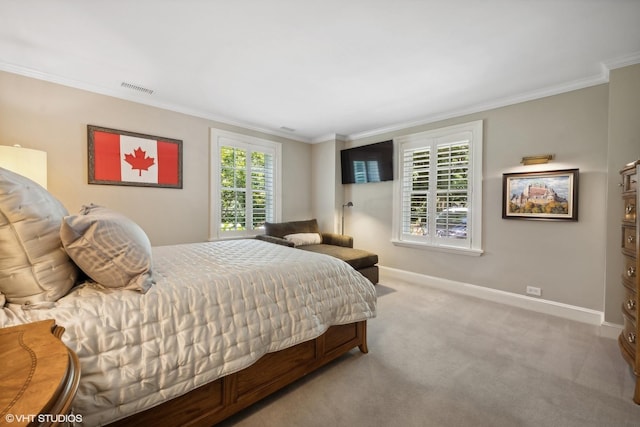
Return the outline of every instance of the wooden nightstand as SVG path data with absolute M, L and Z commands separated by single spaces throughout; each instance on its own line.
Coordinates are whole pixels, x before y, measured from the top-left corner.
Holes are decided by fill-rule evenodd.
M 48 320 L 0 329 L 0 403 L 0 425 L 15 426 L 40 425 L 47 426 L 56 426 L 68 421 L 67 415 L 70 411 L 72 401 L 77 391 L 80 375 L 79 361 L 75 353 L 66 347 L 60 339 L 64 331 L 63 327 L 56 326 L 54 320 Z

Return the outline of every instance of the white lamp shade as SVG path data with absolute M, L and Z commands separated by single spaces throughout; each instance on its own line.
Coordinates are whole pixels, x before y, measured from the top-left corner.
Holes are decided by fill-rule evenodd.
M 12 146 L 0 146 L 0 167 L 4 168 L 24 176 L 34 181 L 47 189 L 47 153 L 42 151 Z

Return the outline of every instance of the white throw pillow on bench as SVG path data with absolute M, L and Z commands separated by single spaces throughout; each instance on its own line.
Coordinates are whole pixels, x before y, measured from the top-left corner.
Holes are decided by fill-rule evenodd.
M 320 244 L 322 240 L 320 233 L 296 233 L 294 234 L 285 235 L 284 239 L 293 243 L 295 247 L 316 244 Z

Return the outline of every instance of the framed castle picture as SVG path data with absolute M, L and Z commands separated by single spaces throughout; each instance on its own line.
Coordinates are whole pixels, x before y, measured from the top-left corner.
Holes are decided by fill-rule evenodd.
M 579 169 L 574 169 L 520 173 L 509 173 L 503 174 L 503 211 L 502 218 L 507 219 L 524 219 L 562 221 L 578 221 L 578 185 Z

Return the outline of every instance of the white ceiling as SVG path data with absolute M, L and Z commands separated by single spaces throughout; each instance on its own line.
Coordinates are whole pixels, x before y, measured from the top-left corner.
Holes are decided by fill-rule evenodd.
M 0 69 L 25 75 L 310 142 L 324 140 L 335 134 L 353 138 L 411 124 L 425 122 L 606 82 L 611 68 L 640 62 L 640 0 L 208 0 L 0 0 Z M 153 90 L 151 95 L 121 87 L 122 81 Z

